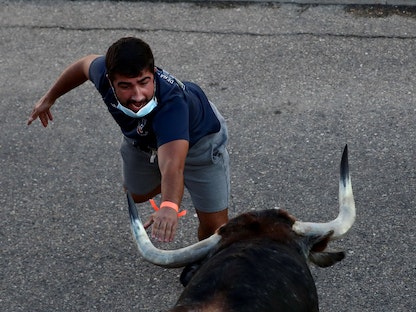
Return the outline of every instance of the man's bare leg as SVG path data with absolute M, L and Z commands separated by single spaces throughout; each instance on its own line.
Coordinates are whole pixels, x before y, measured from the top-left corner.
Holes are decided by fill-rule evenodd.
M 227 208 L 219 212 L 211 213 L 202 212 L 196 209 L 197 214 L 200 222 L 198 230 L 198 240 L 202 240 L 214 234 L 217 229 L 224 224 L 228 222 L 228 210 Z

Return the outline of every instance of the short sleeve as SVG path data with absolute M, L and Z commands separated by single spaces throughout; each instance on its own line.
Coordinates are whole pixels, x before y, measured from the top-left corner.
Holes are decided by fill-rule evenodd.
M 91 82 L 95 85 L 96 89 L 100 92 L 102 96 L 105 96 L 108 91 L 109 85 L 106 77 L 105 56 L 101 56 L 97 58 L 91 63 L 89 70 L 89 78 Z

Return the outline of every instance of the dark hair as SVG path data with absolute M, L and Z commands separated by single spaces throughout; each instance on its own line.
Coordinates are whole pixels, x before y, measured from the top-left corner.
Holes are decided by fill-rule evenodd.
M 120 74 L 129 77 L 137 77 L 142 71 L 147 69 L 153 72 L 154 68 L 154 58 L 150 47 L 147 43 L 140 39 L 132 37 L 126 37 L 118 40 L 109 47 L 106 54 L 106 62 L 107 74 L 112 82 L 115 74 Z

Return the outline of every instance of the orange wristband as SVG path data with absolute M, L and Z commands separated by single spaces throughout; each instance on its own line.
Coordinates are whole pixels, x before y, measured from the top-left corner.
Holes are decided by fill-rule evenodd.
M 160 206 L 161 207 L 163 206 L 168 207 L 174 209 L 177 213 L 179 209 L 178 210 L 178 205 L 173 202 L 169 201 L 163 201 Z
M 169 201 L 163 201 L 160 206 L 167 207 L 168 207 L 175 210 L 177 213 L 178 218 L 183 216 L 186 215 L 187 211 L 185 210 L 181 211 L 183 212 L 178 212 L 178 205 L 173 202 Z M 157 211 L 159 210 L 159 207 L 158 207 L 153 199 L 150 199 L 149 201 L 154 210 Z

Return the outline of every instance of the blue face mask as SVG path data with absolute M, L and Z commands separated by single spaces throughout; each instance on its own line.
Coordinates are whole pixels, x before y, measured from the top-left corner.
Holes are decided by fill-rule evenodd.
M 153 97 L 148 103 L 136 112 L 133 111 L 124 106 L 117 100 L 118 104 L 116 108 L 120 110 L 125 114 L 131 117 L 136 118 L 140 118 L 145 116 L 151 112 L 157 105 L 157 101 L 156 97 Z
M 128 116 L 132 117 L 133 118 L 140 118 L 145 116 L 152 112 L 154 108 L 158 105 L 157 100 L 155 95 L 156 91 L 156 81 L 154 81 L 154 95 L 152 99 L 144 106 L 136 112 L 135 112 L 124 106 L 120 103 L 118 99 L 115 91 L 112 85 L 111 86 L 112 89 L 115 97 L 117 101 L 117 105 L 116 108 L 118 109 Z

